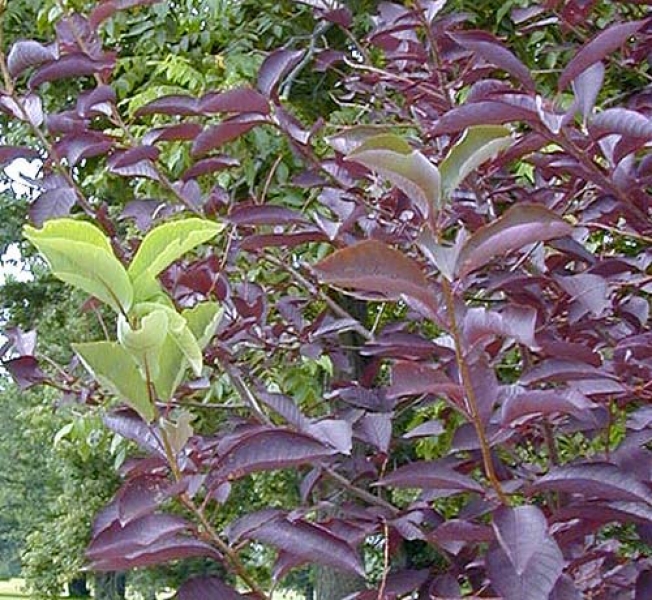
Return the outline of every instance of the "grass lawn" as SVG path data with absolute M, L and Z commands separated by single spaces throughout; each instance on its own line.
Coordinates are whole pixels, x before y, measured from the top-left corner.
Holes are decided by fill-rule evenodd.
M 23 579 L 12 579 L 10 580 L 0 580 L 0 600 L 29 600 L 30 596 L 23 593 L 21 589 L 23 584 Z M 274 593 L 274 600 L 299 600 L 301 597 L 290 593 L 285 594 L 281 592 Z M 61 600 L 75 600 L 64 596 L 63 596 Z
M 9 580 L 4 580 L 0 581 L 0 600 L 20 600 L 28 597 L 21 592 L 22 580 L 16 579 Z

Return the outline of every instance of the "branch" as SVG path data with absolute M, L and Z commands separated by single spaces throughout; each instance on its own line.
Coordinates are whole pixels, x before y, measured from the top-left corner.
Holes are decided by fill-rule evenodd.
M 490 448 L 479 411 L 477 399 L 472 383 L 468 364 L 464 355 L 461 333 L 457 321 L 455 310 L 455 301 L 450 282 L 444 277 L 442 281 L 442 286 L 445 297 L 451 332 L 454 340 L 456 359 L 460 373 L 460 377 L 467 401 L 469 414 L 479 439 L 485 474 L 502 504 L 509 505 L 509 501 L 496 475 Z
M 289 264 L 283 262 L 271 255 L 265 253 L 264 259 L 287 272 L 303 287 L 311 294 L 321 300 L 331 309 L 333 313 L 342 318 L 349 319 L 356 321 L 355 331 L 368 341 L 374 340 L 374 334 L 366 328 L 355 319 L 344 309 L 331 298 Z
M 250 407 L 259 420 L 266 425 L 272 425 L 272 422 L 262 409 L 257 399 L 242 377 L 238 370 L 231 365 L 227 361 L 223 360 L 218 362 L 228 377 L 231 383 L 245 404 Z

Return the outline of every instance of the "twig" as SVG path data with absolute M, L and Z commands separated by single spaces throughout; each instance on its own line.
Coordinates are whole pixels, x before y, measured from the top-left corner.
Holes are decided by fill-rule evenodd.
M 345 477 L 341 475 L 331 468 L 329 467 L 324 467 L 323 471 L 332 479 L 338 483 L 351 494 L 368 503 L 388 510 L 394 516 L 398 514 L 399 510 L 389 502 L 362 489 L 356 486 Z
M 219 361 L 219 363 L 228 377 L 231 383 L 243 401 L 249 406 L 260 421 L 267 425 L 272 425 L 272 422 L 262 409 L 258 401 L 238 371 L 231 366 L 226 360 Z
M 390 549 L 389 528 L 385 519 L 383 523 L 384 547 L 384 556 L 382 577 L 378 592 L 377 600 L 384 600 L 384 597 L 387 584 L 387 578 L 389 573 L 390 559 Z
M 279 166 L 283 159 L 283 154 L 280 154 L 274 162 L 266 178 L 262 193 L 261 192 L 260 204 L 265 204 L 267 194 L 273 178 Z
M 208 541 L 212 543 L 222 555 L 227 558 L 234 573 L 241 578 L 254 594 L 262 600 L 268 600 L 268 597 L 249 574 L 236 553 L 220 536 L 207 518 L 202 508 L 198 507 L 192 499 L 184 492 L 179 496 L 183 505 L 195 515 L 208 536 Z M 174 477 L 176 482 L 181 482 L 183 475 L 172 447 L 166 430 L 161 427 L 159 429 L 167 461 Z M 149 373 L 145 364 L 148 384 L 148 389 L 150 381 Z M 156 418 L 161 419 L 155 404 Z
M 355 319 L 344 309 L 331 298 L 291 266 L 282 262 L 272 255 L 267 254 L 263 256 L 267 261 L 284 270 L 294 277 L 297 282 L 312 294 L 320 299 L 339 317 L 356 321 L 355 331 L 369 341 L 374 339 L 373 333 L 366 328 Z
M 476 394 L 472 383 L 468 364 L 464 355 L 461 333 L 457 321 L 455 310 L 455 300 L 450 283 L 446 278 L 442 278 L 442 284 L 451 332 L 454 341 L 456 358 L 460 374 L 461 383 L 464 390 L 468 405 L 468 410 L 479 440 L 485 473 L 499 500 L 503 504 L 508 505 L 509 501 L 497 477 L 491 454 L 491 449 L 487 439 L 479 410 Z

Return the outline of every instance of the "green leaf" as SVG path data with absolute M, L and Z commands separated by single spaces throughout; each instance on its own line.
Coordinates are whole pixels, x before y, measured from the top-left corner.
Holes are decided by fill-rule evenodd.
M 166 310 L 161 309 L 152 311 L 141 319 L 139 325 L 136 329 L 132 329 L 128 321 L 121 315 L 118 320 L 118 326 L 117 331 L 118 339 L 122 346 L 129 351 L 140 367 L 142 375 L 146 377 L 155 378 L 158 374 L 160 352 L 168 332 L 168 318 Z
M 174 341 L 170 335 L 167 335 L 159 356 L 159 365 L 158 374 L 153 380 L 154 388 L 159 399 L 166 402 L 170 400 L 183 378 L 184 372 L 187 366 L 186 360 L 179 347 Z
M 458 187 L 467 176 L 485 162 L 494 158 L 500 152 L 510 146 L 512 142 L 509 129 L 503 126 L 495 125 L 469 127 L 462 137 L 454 146 L 440 165 L 440 170 L 442 185 L 442 192 L 445 198 Z
M 179 413 L 175 422 L 164 418 L 161 422 L 161 428 L 165 431 L 169 443 L 175 455 L 181 451 L 187 442 L 192 436 L 194 432 L 191 423 L 196 416 L 185 410 Z
M 71 219 L 55 219 L 47 222 L 41 230 L 28 226 L 24 226 L 24 235 L 39 251 L 45 258 L 55 276 L 65 282 L 81 289 L 109 305 L 117 312 L 126 313 L 131 306 L 133 298 L 133 287 L 125 269 L 114 255 L 108 238 L 96 227 L 88 223 Z
M 133 304 L 136 305 L 143 302 L 158 302 L 168 297 L 165 293 L 160 283 L 157 278 L 146 273 L 143 273 L 134 284 L 134 295 Z
M 458 277 L 464 277 L 473 271 L 484 266 L 497 257 L 517 250 L 529 244 L 547 241 L 569 235 L 573 232 L 573 227 L 559 216 L 547 208 L 539 204 L 517 203 L 508 209 L 502 216 L 477 230 L 465 241 L 457 257 L 456 269 Z
M 146 382 L 140 373 L 130 353 L 117 342 L 105 341 L 87 343 L 73 344 L 73 349 L 87 369 L 103 387 L 120 398 L 136 411 L 148 422 L 152 421 L 155 416 L 155 408 L 150 400 Z
M 223 313 L 222 307 L 216 302 L 203 302 L 190 309 L 182 310 L 182 315 L 186 320 L 190 329 L 197 340 L 200 348 L 204 349 L 213 336 L 222 317 Z
M 173 341 L 188 361 L 194 373 L 197 377 L 201 375 L 203 365 L 202 352 L 198 342 L 190 328 L 186 319 L 172 308 L 163 304 L 150 302 L 146 302 L 140 304 L 135 307 L 134 312 L 139 317 L 156 312 L 164 311 L 167 318 L 167 334 Z
M 361 164 L 383 176 L 415 202 L 424 216 L 430 215 L 432 211 L 438 211 L 441 206 L 441 184 L 439 170 L 420 152 L 412 149 L 405 140 L 397 136 L 389 134 L 383 134 L 368 139 L 348 155 L 347 159 Z
M 203 361 L 202 351 L 197 340 L 187 325 L 177 333 L 171 333 L 171 337 L 189 363 L 196 377 L 201 376 Z
M 198 218 L 188 218 L 162 224 L 151 231 L 146 235 L 135 256 L 128 270 L 129 275 L 137 289 L 141 284 L 141 278 L 145 277 L 150 280 L 186 253 L 214 237 L 224 229 L 224 225 L 216 222 Z
M 23 228 L 27 238 L 32 242 L 32 238 L 65 239 L 70 241 L 86 243 L 108 251 L 109 253 L 113 253 L 110 241 L 106 235 L 97 227 L 90 223 L 70 218 L 62 218 L 56 219 L 48 220 L 40 230 L 28 225 Z

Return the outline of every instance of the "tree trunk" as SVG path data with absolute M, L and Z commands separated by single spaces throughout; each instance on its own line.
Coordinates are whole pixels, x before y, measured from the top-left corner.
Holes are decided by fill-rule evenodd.
M 347 596 L 365 589 L 365 583 L 364 579 L 356 575 L 318 565 L 314 569 L 314 600 L 341 600 Z M 340 341 L 343 347 L 350 348 L 347 353 L 349 366 L 347 371 L 339 371 L 335 369 L 333 376 L 334 380 L 349 380 L 361 381 L 366 365 L 366 360 L 358 351 L 359 347 L 364 344 L 364 340 L 358 333 L 351 331 L 340 335 Z M 337 301 L 349 314 L 363 325 L 366 325 L 367 315 L 367 302 L 338 294 Z M 349 499 L 345 493 L 338 498 L 343 502 Z M 354 443 L 354 455 L 356 450 Z
M 116 572 L 109 572 L 105 573 L 97 573 L 95 576 L 95 591 L 94 596 L 95 600 L 125 600 L 126 577 L 124 573 Z
M 349 595 L 364 589 L 364 580 L 358 576 L 329 568 L 320 566 L 316 568 L 315 595 L 316 600 L 341 600 Z
M 87 582 L 86 575 L 82 574 L 70 581 L 68 586 L 69 590 L 69 595 L 73 597 L 90 597 L 90 591 L 87 586 Z

